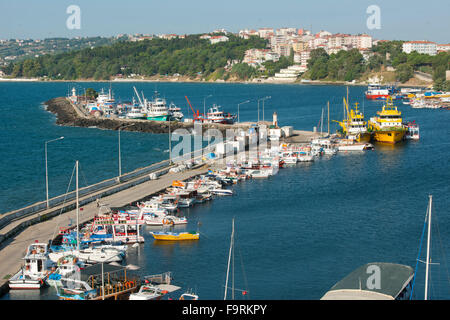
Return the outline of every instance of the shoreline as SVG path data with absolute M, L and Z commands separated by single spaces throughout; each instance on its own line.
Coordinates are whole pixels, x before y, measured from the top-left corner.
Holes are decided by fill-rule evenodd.
M 169 78 L 165 79 L 124 79 L 100 80 L 88 79 L 66 80 L 45 80 L 38 78 L 0 78 L 0 83 L 5 82 L 15 82 L 54 83 L 62 82 L 63 83 L 84 83 L 88 82 L 97 83 L 122 83 L 145 82 L 156 83 L 154 82 L 167 83 L 187 83 L 220 84 L 252 84 L 263 85 L 267 84 L 284 85 L 323 85 L 346 86 L 367 86 L 368 82 L 356 82 L 354 83 L 342 81 L 332 81 L 312 80 L 308 80 L 304 82 L 298 81 L 291 82 L 279 81 L 246 81 L 242 80 L 240 81 L 234 80 L 210 81 L 202 80 L 178 79 L 173 79 Z M 430 85 L 422 84 L 397 84 L 398 87 L 426 88 Z

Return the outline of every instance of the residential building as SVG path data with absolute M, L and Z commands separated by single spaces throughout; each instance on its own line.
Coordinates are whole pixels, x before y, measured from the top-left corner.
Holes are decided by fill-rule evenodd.
M 213 36 L 209 39 L 211 44 L 215 44 L 221 42 L 225 42 L 229 40 L 229 38 L 225 36 Z
M 414 51 L 418 52 L 418 53 L 431 55 L 433 56 L 437 54 L 437 44 L 433 42 L 427 41 L 410 41 L 408 42 L 404 42 L 403 45 L 403 52 L 407 53 L 408 54 Z
M 437 44 L 437 51 L 440 52 L 445 52 L 450 51 L 450 44 Z

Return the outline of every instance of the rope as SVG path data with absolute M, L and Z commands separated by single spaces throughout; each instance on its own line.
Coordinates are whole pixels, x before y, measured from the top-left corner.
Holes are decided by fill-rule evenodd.
M 421 253 L 422 245 L 426 227 L 426 223 L 428 219 L 428 209 L 427 210 L 427 214 L 425 215 L 425 219 L 421 237 L 419 247 L 419 252 L 416 260 L 416 264 L 414 274 L 411 292 L 410 296 L 410 300 L 412 300 L 412 298 L 414 290 L 415 283 L 417 271 Z M 428 208 L 428 206 L 426 207 Z
M 71 177 L 66 191 L 62 206 L 58 215 L 58 217 L 60 216 L 63 210 L 65 202 L 66 202 L 68 192 L 72 182 L 73 177 L 75 170 L 75 165 L 74 165 Z M 54 239 L 57 227 L 58 227 L 58 222 L 55 218 L 55 228 L 52 237 L 52 239 Z

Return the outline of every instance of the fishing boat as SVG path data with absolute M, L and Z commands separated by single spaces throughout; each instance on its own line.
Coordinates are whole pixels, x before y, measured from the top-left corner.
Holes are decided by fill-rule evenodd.
M 144 111 L 142 106 L 135 102 L 135 100 L 133 96 L 133 101 L 130 109 L 125 115 L 126 118 L 131 119 L 147 119 L 147 115 Z
M 166 100 L 157 96 L 159 95 L 157 91 L 155 91 L 155 95 L 153 100 L 149 101 L 144 98 L 144 102 L 146 109 L 147 116 L 147 120 L 162 121 L 166 121 L 169 119 L 170 113 L 169 115 L 169 110 L 166 103 Z
M 377 112 L 377 116 L 371 118 L 368 122 L 368 127 L 373 133 L 373 139 L 378 142 L 389 143 L 394 144 L 401 141 L 404 137 L 406 132 L 406 128 L 402 123 L 401 113 L 393 103 L 391 99 L 387 99 L 385 104 L 383 105 L 382 110 Z
M 355 107 L 349 111 L 348 107 L 348 103 L 344 97 L 344 104 L 346 108 L 347 117 L 341 121 L 336 121 L 341 127 L 344 134 L 350 139 L 356 140 L 358 142 L 369 142 L 371 138 L 371 134 L 368 131 L 367 127 L 367 123 L 364 119 L 363 113 L 358 110 L 358 103 L 355 103 Z
M 405 136 L 405 139 L 412 140 L 418 140 L 420 139 L 419 126 L 414 120 L 413 122 L 409 122 L 405 124 L 405 125 L 407 129 Z
M 36 242 L 28 246 L 26 254 L 23 258 L 24 262 L 24 266 L 14 275 L 9 280 L 9 289 L 39 289 L 44 286 L 50 269 L 52 267 L 53 263 L 49 257 L 48 244 Z
M 195 240 L 199 240 L 199 233 L 197 232 L 182 232 L 178 233 L 172 232 L 166 232 L 160 231 L 162 232 L 150 232 L 150 233 L 154 238 L 155 240 L 172 241 Z
M 366 99 L 372 100 L 376 100 L 385 99 L 391 94 L 390 90 L 388 88 L 384 87 L 377 83 L 372 83 L 368 85 L 368 88 L 365 94 Z
M 236 117 L 237 116 L 229 113 L 227 113 L 227 114 L 222 111 L 221 107 L 217 105 L 214 104 L 208 111 L 206 115 L 203 120 L 204 123 L 215 123 L 230 124 L 234 123 L 234 121 Z
M 90 300 L 117 299 L 123 296 L 128 295 L 137 291 L 139 286 L 140 280 L 136 277 L 131 277 L 126 271 L 126 267 L 107 264 L 95 264 L 82 270 L 74 277 L 65 277 L 61 278 L 61 286 L 54 286 L 59 299 L 66 300 Z
M 57 263 L 57 268 L 48 276 L 47 283 L 52 286 L 62 286 L 61 279 L 66 278 L 71 276 L 78 272 L 85 267 L 85 264 L 76 257 L 72 255 L 68 255 L 60 258 Z
M 175 120 L 180 121 L 183 119 L 184 115 L 181 111 L 181 108 L 177 107 L 173 102 L 171 102 L 168 108 L 170 116 L 170 120 Z

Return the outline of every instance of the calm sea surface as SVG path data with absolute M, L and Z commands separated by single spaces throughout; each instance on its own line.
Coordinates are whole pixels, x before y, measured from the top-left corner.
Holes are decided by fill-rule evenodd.
M 231 197 L 218 198 L 183 211 L 191 223 L 182 230 L 200 230 L 201 240 L 193 243 L 156 244 L 148 233 L 152 229 L 144 227 L 146 242 L 135 248 L 129 248 L 127 262 L 141 266 L 139 273 L 143 275 L 172 271 L 177 285 L 193 289 L 203 299 L 223 299 L 232 221 L 234 216 L 236 230 L 235 287 L 250 293 L 243 297 L 238 290 L 236 298 L 267 299 L 318 299 L 338 281 L 358 267 L 369 262 L 393 262 L 415 266 L 429 195 L 433 195 L 433 214 L 432 259 L 438 264 L 431 266 L 431 298 L 450 299 L 450 231 L 450 141 L 450 112 L 446 110 L 413 109 L 409 106 L 397 103 L 405 120 L 415 120 L 420 124 L 421 140 L 391 146 L 375 145 L 375 150 L 359 154 L 343 154 L 280 170 L 279 174 L 266 180 L 246 181 L 232 187 L 235 194 Z M 62 136 L 66 138 L 48 144 L 48 165 L 51 197 L 67 191 L 75 160 L 80 160 L 80 185 L 84 186 L 118 175 L 118 131 L 56 126 L 54 115 L 46 111 L 42 103 L 54 97 L 66 95 L 73 83 L 0 83 L 0 108 L 2 119 L 0 126 L 0 212 L 4 213 L 45 199 L 45 171 L 44 142 Z M 237 103 L 252 100 L 240 107 L 240 121 L 255 121 L 258 117 L 257 99 L 271 95 L 264 105 L 264 118 L 270 121 L 273 111 L 277 112 L 280 126 L 289 125 L 301 130 L 311 130 L 319 125 L 322 109 L 327 116 L 326 103 L 330 101 L 330 119 L 342 120 L 342 97 L 346 95 L 346 87 L 339 86 L 160 83 L 112 83 L 112 89 L 117 99 L 130 100 L 135 86 L 149 98 L 157 89 L 162 96 L 178 105 L 187 117 L 192 115 L 184 97 L 188 96 L 192 104 L 202 112 L 205 96 L 207 105 L 220 104 L 226 111 L 237 113 Z M 122 172 L 127 172 L 168 158 L 168 136 L 148 133 L 121 132 Z M 359 102 L 367 119 L 383 106 L 381 102 L 364 101 L 364 87 L 350 87 L 350 102 Z M 40 292 L 10 292 L 4 299 L 56 299 L 53 289 L 49 288 Z M 423 299 L 425 265 L 419 265 L 414 298 Z M 75 83 L 78 89 L 91 87 L 97 90 L 109 89 L 109 83 Z M 337 130 L 337 123 L 331 123 L 331 132 Z M 263 114 L 261 100 L 260 119 Z M 425 247 L 421 259 L 425 259 Z

